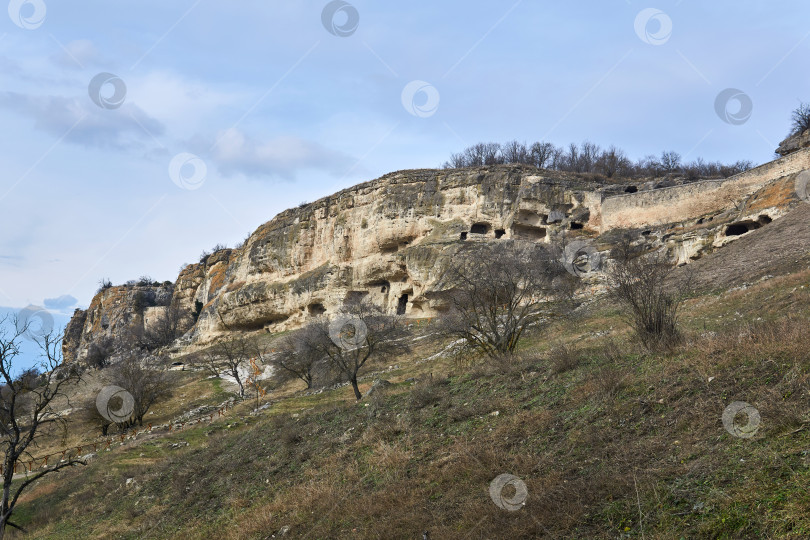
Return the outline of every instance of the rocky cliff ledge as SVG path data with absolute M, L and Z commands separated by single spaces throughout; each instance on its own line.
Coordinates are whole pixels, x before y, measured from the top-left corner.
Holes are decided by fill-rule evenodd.
M 366 297 L 390 311 L 413 317 L 432 317 L 443 307 L 434 287 L 441 273 L 442 260 L 453 255 L 462 242 L 519 239 L 545 243 L 560 237 L 585 239 L 602 251 L 609 249 L 617 229 L 631 229 L 640 239 L 668 252 L 675 263 L 685 263 L 781 216 L 791 206 L 800 202 L 793 186 L 797 174 L 810 168 L 810 150 L 804 150 L 730 179 L 690 182 L 675 179 L 637 183 L 600 181 L 593 178 L 520 166 L 498 166 L 452 170 L 416 170 L 393 173 L 281 213 L 257 229 L 240 248 L 221 250 L 182 270 L 167 301 L 165 295 L 149 309 L 158 310 L 173 305 L 194 321 L 180 344 L 204 344 L 227 332 L 262 329 L 273 332 L 298 326 L 312 317 L 336 311 L 347 299 Z M 64 349 L 66 361 L 81 360 L 93 342 L 129 325 L 148 325 L 149 311 L 140 315 L 133 309 L 134 291 L 117 287 L 99 292 L 86 312 L 78 309 L 68 327 Z

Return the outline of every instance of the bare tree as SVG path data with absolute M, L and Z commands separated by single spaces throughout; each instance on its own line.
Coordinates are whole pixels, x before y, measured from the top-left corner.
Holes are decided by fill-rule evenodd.
M 681 170 L 681 156 L 677 152 L 671 151 L 666 151 L 662 153 L 660 162 L 663 170 L 666 173 L 675 173 Z
M 255 344 L 248 338 L 244 336 L 237 336 L 219 342 L 205 351 L 198 361 L 203 368 L 219 377 L 223 373 L 233 377 L 239 388 L 240 397 L 245 397 L 245 382 L 243 374 L 249 364 L 251 358 L 259 356 L 260 352 Z
M 612 178 L 615 176 L 623 176 L 627 174 L 631 168 L 630 162 L 622 150 L 618 149 L 612 145 L 607 151 L 603 152 L 597 162 L 596 167 L 597 171 L 603 174 L 608 178 Z
M 370 360 L 402 354 L 410 349 L 408 342 L 409 331 L 400 316 L 388 315 L 380 308 L 365 301 L 346 304 L 338 314 L 330 320 L 324 319 L 312 322 L 298 337 L 303 348 L 314 351 L 326 358 L 331 364 L 352 386 L 356 399 L 360 400 L 362 396 L 359 390 L 358 377 L 360 372 Z
M 547 164 L 551 163 L 554 152 L 556 149 L 553 144 L 546 142 L 535 142 L 530 149 L 530 158 L 531 164 L 540 169 L 545 168 Z
M 529 163 L 529 151 L 525 143 L 522 143 L 515 140 L 506 143 L 501 149 L 501 153 L 504 163 L 509 163 L 520 164 Z
M 37 447 L 39 439 L 53 427 L 66 431 L 65 420 L 54 407 L 54 400 L 66 398 L 63 389 L 76 382 L 77 376 L 68 372 L 58 376 L 61 363 L 61 338 L 49 333 L 36 339 L 41 352 L 43 374 L 35 378 L 29 377 L 15 378 L 13 374 L 21 352 L 21 341 L 28 331 L 28 325 L 6 317 L 0 320 L 0 378 L 3 384 L 0 399 L 0 444 L 3 449 L 3 461 L 1 475 L 3 479 L 2 500 L 0 504 L 0 540 L 4 535 L 8 526 L 20 529 L 11 519 L 21 494 L 34 482 L 48 474 L 67 467 L 84 463 L 76 456 L 69 456 L 65 460 L 42 469 L 28 476 L 12 487 L 13 478 L 18 464 L 25 458 L 33 461 L 32 450 Z
M 157 362 L 142 358 L 135 354 L 130 354 L 117 363 L 113 370 L 112 379 L 114 383 L 128 391 L 132 396 L 134 401 L 131 419 L 121 424 L 124 429 L 137 425 L 142 426 L 144 417 L 150 409 L 159 401 L 171 396 L 173 387 L 171 379 L 171 373 L 158 366 Z
M 669 348 L 680 342 L 681 336 L 678 326 L 680 310 L 686 297 L 692 289 L 692 275 L 677 285 L 669 280 L 675 267 L 658 252 L 644 253 L 644 247 L 633 245 L 629 236 L 625 236 L 611 253 L 613 263 L 608 274 L 608 285 L 611 293 L 629 312 L 628 320 L 633 329 L 644 345 L 650 349 Z
M 792 113 L 792 122 L 790 135 L 800 134 L 809 129 L 810 129 L 810 103 L 806 103 L 802 102 Z
M 110 427 L 114 424 L 111 420 L 102 415 L 98 409 L 96 403 L 96 396 L 94 395 L 85 400 L 80 409 L 81 419 L 82 421 L 91 425 L 98 429 L 103 436 L 108 435 Z
M 312 389 L 314 380 L 316 365 L 325 358 L 318 338 L 321 332 L 320 323 L 311 323 L 306 326 L 282 338 L 277 345 L 276 353 L 268 355 L 266 361 L 280 372 L 301 380 L 306 384 L 307 389 Z
M 522 335 L 528 327 L 541 321 L 544 315 L 543 310 L 564 305 L 564 290 L 555 285 L 555 280 L 565 279 L 566 272 L 558 257 L 545 246 L 527 242 L 509 241 L 496 244 L 466 244 L 453 257 L 440 284 L 446 292 L 450 308 L 439 324 L 445 333 L 464 339 L 468 345 L 491 357 L 514 353 Z

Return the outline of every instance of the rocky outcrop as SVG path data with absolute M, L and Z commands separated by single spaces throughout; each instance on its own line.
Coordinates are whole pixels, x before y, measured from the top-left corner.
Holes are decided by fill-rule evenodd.
M 776 151 L 776 153 L 782 156 L 787 156 L 787 155 L 805 148 L 810 148 L 810 130 L 807 130 L 802 133 L 798 133 L 791 136 L 782 141 Z
M 174 285 L 169 283 L 161 285 L 125 285 L 104 288 L 96 294 L 87 310 L 76 310 L 72 318 L 67 325 L 63 342 L 63 361 L 68 362 L 84 362 L 94 343 L 110 343 L 118 347 L 129 344 L 133 334 L 137 335 L 155 319 L 171 302 Z
M 437 286 L 444 263 L 466 242 L 498 242 L 512 239 L 548 243 L 556 239 L 581 240 L 606 253 L 618 237 L 618 231 L 629 230 L 636 238 L 668 253 L 674 263 L 686 263 L 780 217 L 798 201 L 794 184 L 798 173 L 810 168 L 809 148 L 729 179 L 690 182 L 674 179 L 663 186 L 660 182 L 613 182 L 521 166 L 498 166 L 451 170 L 421 170 L 396 172 L 284 212 L 258 228 L 239 249 L 223 249 L 182 270 L 170 294 L 172 305 L 191 315 L 183 345 L 201 345 L 232 331 L 280 331 L 299 326 L 314 317 L 335 312 L 348 300 L 366 298 L 389 311 L 411 317 L 433 317 L 444 308 Z M 130 295 L 116 287 L 98 294 L 85 316 L 77 312 L 65 347 L 80 351 L 64 357 L 78 357 L 96 337 L 136 322 Z M 83 329 L 77 346 L 75 335 L 77 326 Z

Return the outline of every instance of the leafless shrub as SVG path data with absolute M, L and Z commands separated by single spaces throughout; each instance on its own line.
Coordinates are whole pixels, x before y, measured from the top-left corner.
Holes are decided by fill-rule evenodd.
M 560 374 L 574 369 L 579 366 L 581 360 L 579 352 L 572 345 L 562 343 L 552 347 L 548 354 L 548 360 L 552 374 Z
M 417 410 L 437 404 L 441 401 L 446 394 L 447 379 L 439 378 L 434 379 L 431 373 L 430 377 L 425 377 L 415 383 L 410 393 L 409 400 L 409 408 L 412 410 Z
M 556 277 L 565 274 L 563 266 L 550 250 L 535 243 L 515 241 L 494 244 L 467 244 L 455 255 L 447 266 L 441 283 L 450 308 L 440 321 L 439 328 L 441 333 L 463 339 L 472 348 L 492 359 L 513 355 L 521 337 L 530 326 L 540 324 L 551 311 L 562 308 L 561 292 L 554 284 Z
M 643 253 L 641 249 L 631 243 L 629 237 L 624 237 L 610 255 L 614 262 L 608 273 L 608 284 L 611 294 L 627 310 L 629 322 L 638 337 L 646 347 L 652 350 L 669 349 L 681 342 L 682 337 L 678 327 L 680 309 L 691 287 L 691 279 L 679 284 L 678 289 L 669 280 L 675 266 L 658 253 Z

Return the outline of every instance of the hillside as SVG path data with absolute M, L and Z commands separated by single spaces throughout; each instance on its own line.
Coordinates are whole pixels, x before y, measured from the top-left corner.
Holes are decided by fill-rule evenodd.
M 780 275 L 739 289 L 743 275 L 727 283 L 738 290 L 697 295 L 687 305 L 687 343 L 670 354 L 652 354 L 637 348 L 617 310 L 608 303 L 593 304 L 575 320 L 536 331 L 523 342 L 520 364 L 503 365 L 443 355 L 444 343 L 427 340 L 409 357 L 390 360 L 398 365 L 383 375 L 395 385 L 357 404 L 346 387 L 307 397 L 294 384 L 273 394 L 271 407 L 253 416 L 246 402 L 220 418 L 174 433 L 146 436 L 102 452 L 85 468 L 70 470 L 39 482 L 22 503 L 23 525 L 31 527 L 30 538 L 345 538 L 417 538 L 426 530 L 434 538 L 764 538 L 804 538 L 810 533 L 807 510 L 808 446 L 810 344 L 803 324 L 810 312 L 810 271 L 794 271 L 774 258 L 767 272 Z M 786 217 L 777 235 L 754 234 L 702 259 L 706 269 L 753 249 L 765 251 L 793 237 L 805 254 L 810 244 L 797 233 L 805 207 Z M 723 428 L 722 411 L 734 401 L 747 401 L 759 410 L 761 422 L 752 438 L 736 438 Z M 526 503 L 513 512 L 499 508 L 489 496 L 489 484 L 502 473 L 514 474 L 526 484 Z M 180 386 L 178 394 L 217 403 L 223 398 L 208 381 L 190 375 Z
M 390 175 L 283 213 L 255 231 L 242 247 L 220 250 L 184 270 L 175 283 L 134 282 L 101 290 L 87 311 L 77 312 L 64 341 L 66 368 L 89 360 L 100 345 L 124 341 L 132 330 L 151 328 L 171 309 L 197 310 L 181 338 L 163 349 L 163 362 L 184 364 L 234 334 L 272 348 L 299 325 L 336 311 L 343 302 L 363 295 L 410 322 L 409 353 L 374 359 L 359 379 L 365 397 L 358 402 L 345 384 L 307 390 L 301 381 L 264 380 L 268 394 L 239 399 L 235 383 L 195 370 L 172 371 L 174 395 L 153 407 L 144 426 L 102 437 L 88 412 L 99 389 L 110 382 L 108 369 L 89 369 L 58 406 L 69 420 L 67 435 L 53 430 L 40 443 L 29 466 L 40 467 L 44 456 L 83 456 L 87 464 L 41 478 L 22 498 L 15 515 L 27 538 L 418 538 L 426 532 L 430 538 L 803 538 L 810 535 L 807 507 L 810 340 L 803 328 L 810 311 L 810 209 L 799 186 L 803 168 L 810 168 L 810 151 L 803 150 L 729 179 L 632 185 L 509 166 L 451 171 L 409 171 Z M 627 233 L 639 244 L 665 255 L 682 278 L 692 273 L 697 286 L 682 311 L 683 343 L 667 352 L 650 352 L 639 344 L 615 302 L 601 294 L 605 280 L 599 263 L 584 269 L 575 313 L 530 328 L 514 358 L 493 360 L 458 349 L 437 323 L 443 312 L 439 277 L 446 261 L 471 242 L 577 240 L 602 261 Z

